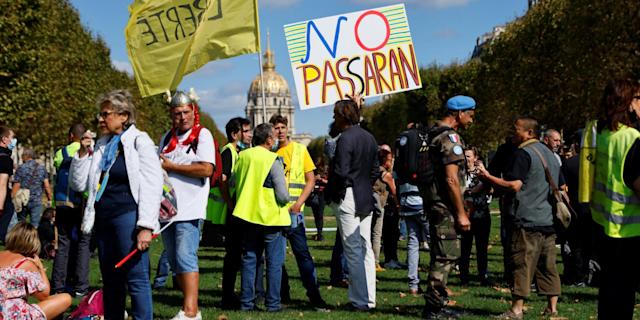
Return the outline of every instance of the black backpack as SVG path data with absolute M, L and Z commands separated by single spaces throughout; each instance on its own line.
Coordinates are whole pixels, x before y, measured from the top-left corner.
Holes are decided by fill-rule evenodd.
M 395 161 L 394 168 L 401 182 L 421 186 L 430 185 L 434 180 L 434 170 L 432 157 L 430 147 L 434 138 L 443 132 L 449 129 L 448 127 L 435 127 L 429 128 L 422 126 L 417 126 L 401 133 L 396 140 L 395 149 Z

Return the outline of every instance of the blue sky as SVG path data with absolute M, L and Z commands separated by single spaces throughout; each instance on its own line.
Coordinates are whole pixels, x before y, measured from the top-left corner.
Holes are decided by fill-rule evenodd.
M 405 3 L 416 53 L 420 66 L 427 66 L 434 63 L 445 65 L 455 62 L 464 62 L 469 58 L 477 38 L 494 27 L 508 22 L 525 13 L 527 8 L 527 0 L 406 0 Z M 219 61 L 212 61 L 199 70 L 185 77 L 179 87 L 186 89 L 194 87 L 201 97 L 200 107 L 212 116 L 220 128 L 231 118 L 237 116 L 243 116 L 250 82 L 259 74 L 258 59 L 256 53 Z M 266 48 L 266 30 L 271 32 L 271 48 L 275 52 L 276 70 L 288 80 L 294 101 L 297 101 L 291 68 L 288 59 L 283 29 L 285 24 L 394 4 L 403 1 L 373 0 L 258 0 L 263 48 Z M 111 61 L 116 68 L 132 73 L 125 46 L 124 29 L 127 23 L 129 1 L 121 0 L 98 1 L 94 0 L 71 0 L 72 5 L 79 10 L 82 23 L 94 34 L 102 37 L 111 50 Z M 332 119 L 331 107 L 324 107 L 302 111 L 296 106 L 296 133 L 305 132 L 317 136 L 326 134 L 328 125 Z

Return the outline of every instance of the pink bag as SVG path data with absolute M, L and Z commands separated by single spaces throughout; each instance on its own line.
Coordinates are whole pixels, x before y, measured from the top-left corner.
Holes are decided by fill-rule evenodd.
M 102 289 L 92 292 L 84 297 L 74 312 L 70 315 L 70 319 L 92 319 L 95 317 L 102 317 L 104 314 L 103 293 Z

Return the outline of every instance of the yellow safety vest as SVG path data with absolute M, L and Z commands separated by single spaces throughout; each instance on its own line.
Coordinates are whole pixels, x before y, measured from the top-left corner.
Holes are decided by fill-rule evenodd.
M 306 184 L 304 168 L 304 156 L 306 151 L 306 147 L 299 143 L 291 141 L 293 145 L 292 159 L 290 161 L 290 168 L 286 177 L 288 185 L 288 189 L 290 196 L 290 201 L 287 205 L 287 209 L 293 205 L 298 200 L 302 193 Z M 304 212 L 304 203 L 299 211 Z
M 589 203 L 591 200 L 591 196 L 593 191 L 596 160 L 596 147 L 597 125 L 597 121 L 595 120 L 587 122 L 584 130 L 580 148 L 579 161 L 579 173 L 578 196 L 578 202 L 583 203 Z
M 595 179 L 591 203 L 592 219 L 604 227 L 604 231 L 609 237 L 622 238 L 640 236 L 640 198 L 624 183 L 623 174 L 626 157 L 634 142 L 640 139 L 640 133 L 636 129 L 621 125 L 614 133 L 605 128 L 597 136 L 596 148 L 597 152 L 595 171 Z
M 275 190 L 272 188 L 267 188 L 263 186 L 266 179 L 277 156 L 276 154 L 262 147 L 258 146 L 243 151 L 239 156 L 234 170 L 236 182 L 236 204 L 233 212 L 233 216 L 251 223 L 267 226 L 288 226 L 292 223 L 287 209 L 284 205 L 280 206 L 276 200 Z
M 227 204 L 224 200 L 219 186 L 215 187 L 210 189 L 208 200 L 206 215 L 206 219 L 210 221 L 214 224 L 226 224 L 227 208 Z M 230 142 L 221 149 L 221 153 L 228 149 L 231 151 L 232 158 L 231 171 L 231 177 L 227 177 L 230 196 L 233 197 L 235 193 L 235 186 L 233 176 L 233 168 L 238 157 L 238 153 L 235 147 Z

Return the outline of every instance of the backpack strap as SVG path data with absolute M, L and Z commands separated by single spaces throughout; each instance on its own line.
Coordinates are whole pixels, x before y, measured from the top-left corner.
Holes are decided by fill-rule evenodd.
M 66 146 L 61 149 L 61 153 L 63 157 L 63 161 L 68 159 L 69 158 L 69 154 L 67 150 L 67 147 Z

